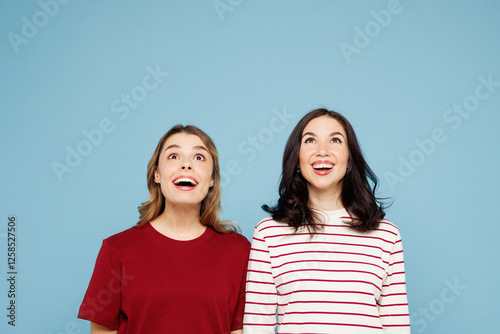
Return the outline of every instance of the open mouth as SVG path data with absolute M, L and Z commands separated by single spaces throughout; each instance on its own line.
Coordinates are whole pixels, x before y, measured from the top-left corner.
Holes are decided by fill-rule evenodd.
M 321 171 L 325 171 L 330 170 L 332 169 L 334 165 L 332 164 L 328 164 L 322 163 L 320 164 L 313 164 L 312 166 L 314 170 Z
M 313 168 L 313 172 L 317 175 L 321 176 L 325 176 L 331 173 L 332 169 L 333 171 L 334 164 L 330 162 L 318 162 L 311 164 L 311 166 Z
M 173 182 L 176 186 L 185 188 L 185 187 L 189 188 L 193 188 L 197 186 L 197 182 L 190 178 L 185 177 L 182 177 L 175 179 Z

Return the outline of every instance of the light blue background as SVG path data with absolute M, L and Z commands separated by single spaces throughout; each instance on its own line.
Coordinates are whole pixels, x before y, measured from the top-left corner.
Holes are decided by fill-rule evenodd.
M 309 110 L 323 106 L 344 113 L 354 126 L 367 159 L 381 181 L 380 194 L 395 200 L 386 216 L 400 227 L 405 249 L 408 293 L 413 333 L 498 333 L 499 266 L 498 163 L 500 108 L 500 1 L 448 1 L 402 0 L 382 26 L 374 16 L 392 6 L 390 1 L 258 1 L 220 0 L 227 11 L 218 13 L 212 0 L 182 1 L 75 1 L 51 7 L 53 17 L 44 14 L 37 0 L 0 3 L 1 63 L 1 101 L 0 240 L 2 277 L 6 276 L 6 231 L 9 214 L 18 219 L 18 304 L 16 328 L 7 325 L 7 287 L 5 278 L 1 278 L 1 333 L 89 333 L 89 323 L 75 318 L 85 292 L 102 239 L 134 225 L 138 219 L 137 207 L 148 198 L 145 167 L 160 136 L 176 123 L 195 124 L 211 135 L 218 147 L 221 166 L 226 174 L 223 192 L 223 218 L 236 221 L 250 240 L 255 224 L 266 215 L 259 206 L 275 203 L 284 143 L 296 122 Z M 71 172 L 64 173 L 59 181 L 52 165 L 55 161 L 66 165 L 67 145 L 74 149 L 86 138 L 81 131 L 97 128 L 103 119 L 109 119 L 114 127 Z M 170 73 L 123 119 L 111 109 L 112 102 L 141 85 L 148 67 Z M 23 39 L 23 19 L 39 22 L 39 30 L 16 47 L 8 40 L 12 33 Z M 447 109 L 469 102 L 470 116 L 450 119 Z M 437 128 L 447 140 L 427 146 L 427 154 L 415 142 L 428 142 Z M 483 100 L 474 97 L 481 77 L 495 82 L 490 91 L 484 86 L 478 88 Z M 361 46 L 347 58 L 341 45 Z M 403 170 L 401 159 L 415 162 L 412 170 Z M 250 137 L 256 137 L 261 150 L 251 151 Z M 401 177 L 392 187 L 387 173 Z M 276 112 L 289 115 L 285 122 L 276 120 Z M 372 37 L 359 37 L 366 28 Z

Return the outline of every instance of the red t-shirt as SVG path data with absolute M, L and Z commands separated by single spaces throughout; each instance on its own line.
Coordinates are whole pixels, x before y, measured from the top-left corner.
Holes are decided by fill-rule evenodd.
M 99 253 L 90 283 L 79 311 L 78 317 L 115 330 L 120 334 L 125 333 L 155 334 L 166 333 L 188 333 L 221 334 L 242 328 L 246 271 L 250 244 L 244 236 L 236 233 L 227 234 L 219 233 L 209 228 L 198 238 L 187 241 L 179 241 L 163 236 L 148 223 L 140 227 L 134 227 L 105 239 Z

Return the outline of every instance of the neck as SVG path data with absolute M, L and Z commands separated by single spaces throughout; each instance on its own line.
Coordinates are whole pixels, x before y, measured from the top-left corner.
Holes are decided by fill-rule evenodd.
M 341 198 L 340 186 L 338 188 L 331 191 L 321 191 L 313 190 L 309 189 L 309 204 L 311 209 L 323 211 L 333 211 L 338 210 L 344 208 Z
M 170 238 L 178 240 L 191 240 L 200 236 L 206 230 L 206 226 L 202 225 L 200 219 L 200 207 L 174 205 L 171 203 L 165 203 L 165 209 L 162 214 L 151 222 L 151 225 L 159 232 Z

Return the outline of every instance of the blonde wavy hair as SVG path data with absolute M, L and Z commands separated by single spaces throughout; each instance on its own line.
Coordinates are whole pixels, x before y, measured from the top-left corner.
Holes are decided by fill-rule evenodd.
M 209 151 L 213 162 L 213 171 L 212 176 L 214 184 L 209 190 L 201 204 L 200 213 L 200 220 L 203 225 L 211 227 L 219 232 L 226 233 L 238 232 L 239 228 L 233 221 L 220 221 L 221 207 L 222 209 L 220 198 L 221 194 L 220 181 L 220 170 L 217 150 L 215 144 L 207 134 L 197 127 L 192 125 L 175 125 L 161 138 L 147 166 L 147 183 L 150 194 L 150 199 L 138 207 L 140 218 L 137 227 L 155 219 L 162 214 L 165 209 L 165 199 L 161 191 L 160 185 L 154 181 L 154 176 L 155 172 L 158 168 L 159 157 L 165 142 L 173 135 L 180 133 L 185 133 L 198 136 Z

